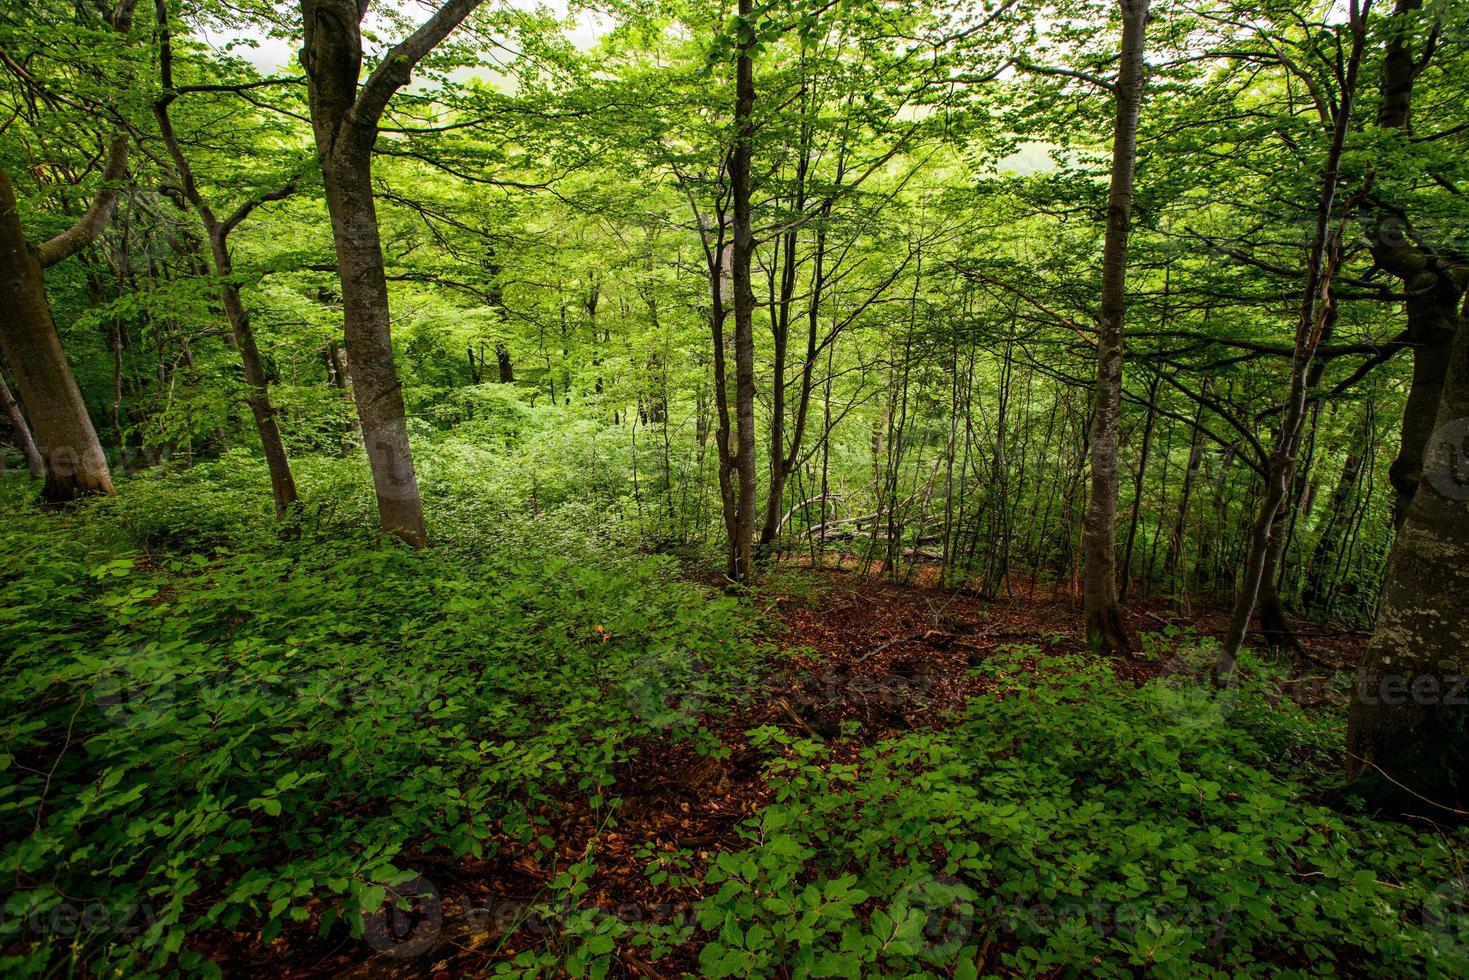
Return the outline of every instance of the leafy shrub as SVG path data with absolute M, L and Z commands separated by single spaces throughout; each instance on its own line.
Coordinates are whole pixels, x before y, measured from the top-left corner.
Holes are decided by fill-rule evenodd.
M 566 795 L 602 798 L 642 736 L 699 734 L 690 716 L 655 709 L 625 682 L 652 664 L 699 661 L 700 706 L 717 708 L 755 667 L 759 655 L 749 618 L 735 600 L 673 580 L 666 562 L 622 553 L 600 563 L 570 559 L 529 537 L 470 562 L 450 551 L 418 553 L 373 538 L 306 535 L 292 542 L 259 535 L 247 551 L 244 522 L 261 526 L 259 487 L 238 500 L 227 461 L 165 483 L 131 482 L 124 497 L 53 517 L 10 503 L 0 538 L 0 619 L 8 645 L 0 697 L 0 824 L 8 880 L 4 972 L 46 972 L 64 963 L 86 972 L 210 969 L 186 941 L 197 929 L 261 927 L 267 940 L 289 922 L 308 923 L 322 933 L 361 926 L 361 911 L 380 908 L 387 888 L 413 877 L 412 853 L 487 854 L 504 832 L 530 853 L 544 847 L 535 815 Z M 65 936 L 40 926 L 79 907 L 102 910 Z M 209 550 L 137 552 L 125 543 L 131 533 L 149 544 L 186 542 Z
M 986 662 L 985 673 L 1018 689 L 999 699 L 980 698 L 953 732 L 921 732 L 866 748 L 854 759 L 835 758 L 826 745 L 765 728 L 758 736 L 783 753 L 770 767 L 777 798 L 745 826 L 746 850 L 718 855 L 704 878 L 714 888 L 700 908 L 700 922 L 714 936 L 701 951 L 701 971 L 712 976 L 841 976 L 914 970 L 965 978 L 984 972 L 1129 976 L 1138 970 L 1173 977 L 1330 973 L 1453 976 L 1469 970 L 1469 945 L 1462 943 L 1463 891 L 1452 879 L 1453 839 L 1338 812 L 1314 802 L 1323 787 L 1312 762 L 1341 731 L 1270 700 L 1259 675 L 1223 694 L 1167 676 L 1135 688 L 1101 665 L 1038 656 L 1033 650 Z

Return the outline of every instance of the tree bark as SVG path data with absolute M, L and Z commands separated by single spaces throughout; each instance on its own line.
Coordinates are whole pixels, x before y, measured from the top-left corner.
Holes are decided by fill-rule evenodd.
M 0 317 L 0 349 L 9 365 L 30 417 L 33 433 L 46 471 L 42 496 L 47 503 L 60 504 L 88 495 L 111 495 L 114 490 L 103 449 L 58 337 L 45 294 L 42 262 L 23 234 L 14 193 L 7 174 L 0 169 L 0 284 L 7 313 Z M 57 261 L 81 247 L 74 237 L 68 239 L 69 251 L 53 251 Z
M 0 405 L 3 405 L 15 435 L 17 445 L 26 461 L 29 473 L 33 479 L 43 479 L 45 474 L 45 465 L 21 409 L 4 380 L 0 375 Z
M 751 167 L 755 94 L 752 52 L 756 42 L 753 22 L 753 0 L 739 0 L 739 52 L 736 59 L 734 137 L 728 156 L 731 205 L 731 242 L 735 376 L 735 436 L 734 471 L 735 481 L 733 537 L 730 543 L 730 578 L 745 581 L 752 572 L 752 557 L 756 512 L 756 481 L 754 413 L 755 397 L 753 323 L 755 304 L 751 269 L 754 247 L 751 207 Z
M 480 0 L 448 0 L 410 36 L 391 49 L 359 89 L 363 55 L 361 23 L 368 4 L 354 0 L 301 0 L 305 44 L 301 56 L 308 75 L 308 101 L 333 232 L 343 298 L 345 340 L 353 360 L 353 391 L 375 488 L 381 527 L 417 548 L 428 544 L 423 508 L 409 444 L 402 392 L 393 357 L 387 287 L 371 177 L 372 152 L 381 117 L 394 93 L 409 81 L 414 67 L 479 5 Z
M 198 214 L 205 228 L 221 300 L 234 342 L 240 354 L 244 379 L 247 387 L 246 397 L 259 435 L 271 482 L 276 518 L 283 518 L 298 498 L 285 447 L 270 399 L 267 376 L 239 288 L 233 277 L 233 266 L 228 244 L 228 234 L 249 212 L 255 202 L 243 207 L 227 220 L 220 221 L 199 190 L 192 170 L 173 129 L 169 108 L 177 94 L 173 87 L 171 43 L 166 0 L 154 0 L 160 35 L 160 71 L 163 93 L 154 103 L 155 115 L 165 144 L 177 171 L 184 194 Z M 292 191 L 289 183 L 282 191 L 270 197 L 283 197 Z
M 1118 491 L 1118 451 L 1124 348 L 1125 283 L 1136 157 L 1136 134 L 1144 86 L 1144 35 L 1150 0 L 1120 0 L 1123 29 L 1115 91 L 1115 117 L 1111 177 L 1103 258 L 1101 308 L 1097 347 L 1097 372 L 1090 438 L 1091 490 L 1083 528 L 1084 567 L 1083 580 L 1083 606 L 1088 642 L 1095 649 L 1122 651 L 1131 649 L 1117 598 L 1115 542 L 1115 527 Z
M 1469 745 L 1465 721 L 1469 699 L 1469 497 L 1469 322 L 1461 318 L 1450 360 L 1433 436 L 1429 440 L 1423 475 L 1390 554 L 1378 623 L 1359 669 L 1348 716 L 1348 775 L 1373 781 L 1387 796 L 1411 796 L 1411 812 L 1422 813 L 1423 801 L 1462 810 L 1469 784 Z
M 337 159 L 322 171 L 342 279 L 345 343 L 352 355 L 352 391 L 373 478 L 381 528 L 417 548 L 428 543 L 422 504 L 408 438 L 404 403 L 392 351 L 388 297 L 380 242 L 369 172 L 370 150 L 364 148 Z

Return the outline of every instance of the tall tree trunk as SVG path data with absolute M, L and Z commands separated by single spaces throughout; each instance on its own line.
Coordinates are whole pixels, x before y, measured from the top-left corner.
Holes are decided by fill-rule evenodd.
M 267 376 L 239 289 L 231 280 L 233 269 L 223 234 L 210 234 L 216 268 L 221 279 L 221 298 L 241 360 L 247 391 L 246 398 L 259 434 L 271 482 L 276 517 L 283 518 L 298 499 L 297 492 L 285 447 L 276 419 L 276 413 L 269 396 Z
M 1192 425 L 1188 460 L 1185 471 L 1177 516 L 1170 534 L 1164 572 L 1169 578 L 1171 590 L 1176 597 L 1181 591 L 1179 577 L 1187 528 L 1187 520 L 1193 486 L 1204 457 L 1201 426 L 1204 407 L 1202 400 L 1198 404 Z M 1207 395 L 1208 381 L 1206 377 L 1202 384 L 1202 393 Z
M 394 93 L 409 82 L 415 66 L 477 7 L 481 0 L 447 0 L 412 34 L 390 49 L 359 89 L 363 55 L 361 23 L 368 6 L 355 0 L 301 0 L 304 40 L 302 59 L 308 75 L 308 101 L 333 232 L 343 298 L 345 339 L 353 360 L 353 390 L 376 493 L 381 527 L 417 548 L 428 544 L 423 508 L 409 445 L 403 399 L 392 351 L 388 294 L 371 178 L 371 159 L 381 117 Z
M 739 0 L 740 45 L 736 63 L 734 122 L 735 133 L 728 160 L 732 212 L 731 238 L 735 371 L 735 415 L 736 443 L 734 465 L 736 480 L 734 538 L 730 543 L 731 577 L 740 582 L 752 572 L 752 551 L 756 514 L 756 479 L 754 413 L 755 397 L 753 323 L 755 304 L 751 268 L 754 246 L 751 206 L 751 165 L 755 92 L 752 53 L 756 42 L 753 22 L 753 0 Z
M 1469 417 L 1469 318 L 1461 318 L 1421 481 L 1391 551 L 1377 625 L 1359 669 L 1348 716 L 1348 775 L 1387 779 L 1380 788 L 1390 794 L 1405 792 L 1444 807 L 1464 808 L 1469 784 L 1469 707 L 1469 492 L 1469 427 L 1464 420 Z M 1413 799 L 1411 812 L 1423 813 L 1421 799 Z
M 1333 318 L 1331 281 L 1340 256 L 1340 234 L 1332 228 L 1342 155 L 1352 116 L 1359 68 L 1366 40 L 1366 16 L 1371 0 L 1360 6 L 1352 0 L 1350 14 L 1351 45 L 1332 129 L 1332 137 L 1323 169 L 1301 306 L 1296 327 L 1290 384 L 1278 434 L 1266 466 L 1264 486 L 1253 525 L 1229 626 L 1214 669 L 1216 682 L 1223 683 L 1232 673 L 1254 611 L 1269 556 L 1272 533 L 1278 533 L 1277 515 L 1290 489 L 1290 480 L 1304 422 L 1316 351 Z
M 784 421 L 782 417 L 780 438 L 772 432 L 771 476 L 760 542 L 762 546 L 772 544 L 779 530 L 781 502 L 788 477 L 799 461 L 815 382 L 814 374 L 822 346 L 819 337 L 819 318 L 825 283 L 826 221 L 831 211 L 831 203 L 828 199 L 820 210 L 821 219 L 817 224 L 809 298 L 806 311 L 807 331 L 805 355 L 800 374 L 796 410 L 792 423 L 789 448 L 784 445 Z M 792 293 L 795 285 L 795 270 L 790 268 L 787 278 Z M 828 350 L 835 340 L 835 335 L 828 335 Z M 793 251 L 788 253 L 788 264 L 793 265 Z M 793 248 L 796 237 L 792 234 L 789 244 Z M 780 387 L 784 392 L 783 371 Z M 785 343 L 782 337 L 782 357 Z
M 342 154 L 322 169 L 342 284 L 345 341 L 352 356 L 352 390 L 374 483 L 381 528 L 418 548 L 428 543 L 422 504 L 408 439 L 404 403 L 392 350 L 388 296 L 370 175 L 370 150 L 364 148 L 359 152 Z
M 1083 530 L 1084 567 L 1083 606 L 1088 642 L 1094 649 L 1127 650 L 1131 648 L 1118 605 L 1115 562 L 1115 526 L 1118 491 L 1118 453 L 1124 346 L 1125 283 L 1136 157 L 1136 134 L 1144 86 L 1144 38 L 1150 0 L 1119 0 L 1124 21 L 1115 91 L 1115 118 L 1111 178 L 1103 258 L 1101 310 L 1097 347 L 1097 372 L 1090 439 L 1091 489 Z
M 3 405 L 15 435 L 17 445 L 26 461 L 29 472 L 33 479 L 43 479 L 45 474 L 45 465 L 20 407 L 2 376 L 0 374 L 0 405 Z
M 33 434 L 46 470 L 42 498 L 49 503 L 63 503 L 88 495 L 111 495 L 114 491 L 104 452 L 59 340 L 45 294 L 42 261 L 38 251 L 24 238 L 14 193 L 6 172 L 0 169 L 0 284 L 7 313 L 0 317 L 0 349 L 10 367 L 30 418 Z
M 257 202 L 251 202 L 224 221 L 219 220 L 198 189 L 191 166 L 175 134 L 169 110 L 177 94 L 173 86 L 171 44 L 166 0 L 154 0 L 160 37 L 159 50 L 160 71 L 163 93 L 153 106 L 165 144 L 177 170 L 184 193 L 199 215 L 208 237 L 215 275 L 219 282 L 220 296 L 234 342 L 240 354 L 244 379 L 247 387 L 246 397 L 260 438 L 271 482 L 276 518 L 283 518 L 298 498 L 285 447 L 270 399 L 267 376 L 239 288 L 234 280 L 232 259 L 228 248 L 228 235 L 250 212 Z M 290 193 L 294 186 L 288 183 L 283 190 L 268 196 L 278 198 Z
M 732 294 L 730 248 L 726 240 L 727 225 L 724 214 L 719 212 L 712 246 L 706 246 L 711 299 L 710 318 L 712 345 L 712 383 L 716 415 L 714 431 L 722 518 L 725 526 L 727 575 L 737 581 L 739 536 L 735 449 L 729 400 L 727 345 L 726 331 Z M 704 436 L 699 437 L 701 447 Z
M 1421 231 L 1411 228 L 1411 216 L 1397 206 L 1384 206 L 1373 194 L 1362 201 L 1369 246 L 1376 264 L 1402 281 L 1407 295 L 1405 310 L 1414 369 L 1400 433 L 1400 449 L 1388 473 L 1396 495 L 1395 522 L 1400 528 L 1421 479 L 1423 459 L 1435 421 L 1457 323 L 1455 314 L 1469 284 L 1469 264 L 1461 254 L 1435 249 Z M 1397 0 L 1392 16 L 1388 18 L 1377 126 L 1404 141 L 1411 139 L 1413 98 L 1416 81 L 1438 48 L 1439 23 L 1431 21 L 1421 57 L 1414 54 L 1414 35 L 1423 0 Z

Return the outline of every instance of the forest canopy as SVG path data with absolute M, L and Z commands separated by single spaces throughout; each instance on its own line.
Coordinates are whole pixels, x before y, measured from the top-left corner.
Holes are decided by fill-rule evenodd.
M 3 0 L 0 8 L 0 639 L 3 664 L 0 969 L 20 975 L 487 974 L 609 976 L 1469 974 L 1469 376 L 1469 4 L 1450 0 L 724 0 L 640 0 L 548 6 L 524 0 Z

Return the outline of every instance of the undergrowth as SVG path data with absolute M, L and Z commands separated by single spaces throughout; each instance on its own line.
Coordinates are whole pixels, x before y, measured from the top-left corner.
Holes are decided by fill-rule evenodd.
M 425 451 L 425 485 L 439 546 L 421 554 L 360 531 L 372 518 L 356 462 L 307 458 L 297 466 L 307 505 L 281 535 L 272 530 L 258 471 L 229 458 L 162 479 L 134 478 L 118 498 L 42 514 L 9 482 L 0 531 L 0 756 L 5 902 L 0 967 L 7 975 L 219 973 L 199 948 L 202 934 L 357 936 L 424 854 L 491 858 L 500 847 L 535 858 L 556 847 L 539 815 L 572 799 L 590 802 L 608 829 L 617 825 L 616 779 L 647 740 L 686 739 L 705 754 L 724 751 L 705 720 L 753 693 L 769 652 L 753 605 L 685 581 L 672 560 L 632 549 L 616 503 L 584 490 L 543 495 L 533 513 L 506 503 L 526 488 L 493 484 L 471 448 Z M 1103 664 L 1023 646 L 981 663 L 987 691 L 948 726 L 865 746 L 858 738 L 804 739 L 768 726 L 752 733 L 775 798 L 741 826 L 732 848 L 658 856 L 645 869 L 655 885 L 702 887 L 692 920 L 672 924 L 599 910 L 587 890 L 595 853 L 557 875 L 538 907 L 548 939 L 499 964 L 506 974 L 609 976 L 630 947 L 655 961 L 681 946 L 705 976 L 1008 975 L 1463 975 L 1469 972 L 1469 879 L 1461 876 L 1462 833 L 1374 820 L 1337 792 L 1341 719 L 1280 699 L 1270 673 L 1246 657 L 1241 686 L 1220 693 L 1200 681 L 1207 652 L 1188 634 L 1152 638 L 1148 653 L 1180 668 L 1139 686 Z
M 485 856 L 503 839 L 533 855 L 553 845 L 534 818 L 538 808 L 575 794 L 610 807 L 609 787 L 640 737 L 690 738 L 707 751 L 711 738 L 691 717 L 664 708 L 666 689 L 697 686 L 702 708 L 713 710 L 750 676 L 761 655 L 755 629 L 737 601 L 678 580 L 668 560 L 635 554 L 603 540 L 571 552 L 570 536 L 500 533 L 491 548 L 419 552 L 309 517 L 294 541 L 264 533 L 250 499 L 198 472 L 174 483 L 135 481 L 122 496 L 59 515 L 11 501 L 0 524 L 0 631 L 7 645 L 0 691 L 0 825 L 7 885 L 1 972 L 218 972 L 189 948 L 188 935 L 210 929 L 258 928 L 267 942 L 291 921 L 362 934 L 362 912 L 381 908 L 388 890 L 412 877 L 405 849 Z

